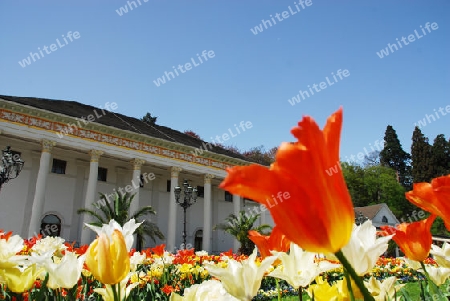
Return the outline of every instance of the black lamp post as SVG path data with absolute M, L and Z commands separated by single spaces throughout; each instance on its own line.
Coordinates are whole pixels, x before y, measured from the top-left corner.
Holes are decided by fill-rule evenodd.
M 10 151 L 10 146 L 7 146 L 5 150 L 2 150 L 2 154 L 0 170 L 0 190 L 2 185 L 12 179 L 15 179 L 20 173 L 23 167 L 24 163 L 18 154 L 13 154 L 11 150 Z
M 181 192 L 182 188 L 180 186 L 176 186 L 174 190 L 175 194 L 176 203 L 182 207 L 184 212 L 183 231 L 183 248 L 186 249 L 186 212 L 187 208 L 188 208 L 196 202 L 197 198 L 197 189 L 189 185 L 186 179 L 183 184 L 183 195 L 184 193 L 183 201 L 180 202 Z

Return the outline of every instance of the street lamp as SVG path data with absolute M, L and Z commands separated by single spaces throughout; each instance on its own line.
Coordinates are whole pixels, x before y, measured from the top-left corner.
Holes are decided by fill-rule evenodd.
M 10 146 L 7 146 L 5 150 L 2 150 L 2 156 L 0 170 L 0 190 L 2 185 L 12 179 L 14 179 L 18 176 L 22 169 L 25 162 L 21 159 L 19 154 L 13 154 L 11 150 L 10 151 Z
M 180 202 L 181 192 L 182 189 L 179 185 L 174 188 L 176 203 L 182 207 L 184 212 L 183 233 L 183 248 L 186 249 L 186 212 L 187 208 L 188 208 L 196 202 L 197 198 L 197 189 L 192 187 L 188 182 L 187 180 L 184 180 L 183 187 L 183 195 L 184 193 L 183 201 Z

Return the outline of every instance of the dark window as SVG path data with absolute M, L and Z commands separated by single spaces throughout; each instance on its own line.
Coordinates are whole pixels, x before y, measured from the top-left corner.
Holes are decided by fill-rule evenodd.
M 167 192 L 170 192 L 171 188 L 171 180 L 167 180 Z
M 98 181 L 101 181 L 106 182 L 107 178 L 107 170 L 106 168 L 98 167 Z
M 204 198 L 204 186 L 197 186 L 197 196 L 200 197 Z
M 60 174 L 65 174 L 67 162 L 62 160 L 54 159 L 53 160 L 52 168 L 51 172 L 53 173 Z
M 384 223 L 388 223 L 388 220 L 386 216 L 383 216 L 382 219 L 383 224 Z
M 141 173 L 140 178 L 140 186 L 141 188 L 144 187 L 144 177 Z
M 53 214 L 49 214 L 44 216 L 44 217 L 41 221 L 41 226 L 40 233 L 43 237 L 50 236 L 60 236 L 61 232 L 61 221 L 59 217 Z
M 227 191 L 225 191 L 225 201 L 229 202 L 233 202 L 233 195 Z

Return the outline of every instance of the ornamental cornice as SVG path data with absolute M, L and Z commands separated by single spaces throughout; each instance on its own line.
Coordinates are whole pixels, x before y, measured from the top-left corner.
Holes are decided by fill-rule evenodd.
M 71 132 L 66 132 L 68 137 L 91 141 L 141 152 L 143 153 L 208 167 L 220 170 L 224 170 L 229 167 L 248 165 L 250 162 L 221 155 L 206 151 L 201 156 L 195 156 L 192 154 L 196 148 L 176 142 L 170 142 L 162 139 L 115 128 L 92 122 L 80 128 L 75 129 Z M 56 139 L 58 134 L 67 129 L 67 123 L 76 123 L 76 119 L 57 113 L 49 112 L 25 105 L 7 102 L 0 99 L 0 121 L 7 121 L 15 124 L 49 132 L 54 133 Z

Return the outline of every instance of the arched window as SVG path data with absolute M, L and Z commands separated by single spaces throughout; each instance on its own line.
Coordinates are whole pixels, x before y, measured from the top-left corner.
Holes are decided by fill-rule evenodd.
M 57 215 L 53 214 L 48 214 L 44 216 L 44 217 L 41 221 L 41 226 L 40 233 L 43 237 L 50 236 L 60 236 L 61 232 L 61 220 Z
M 383 216 L 382 219 L 383 224 L 384 223 L 388 223 L 388 220 L 386 216 Z
M 203 249 L 202 246 L 203 234 L 203 230 L 199 229 L 201 230 L 197 230 L 195 233 L 194 247 L 195 251 L 201 251 Z

